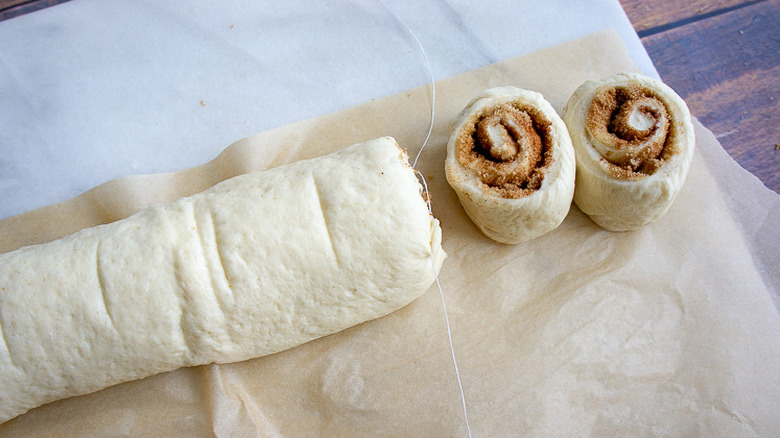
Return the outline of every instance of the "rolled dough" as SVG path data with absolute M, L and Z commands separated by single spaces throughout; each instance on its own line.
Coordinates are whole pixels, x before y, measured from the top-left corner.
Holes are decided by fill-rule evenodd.
M 501 243 L 514 244 L 533 239 L 553 230 L 562 223 L 569 211 L 574 190 L 575 170 L 574 152 L 566 125 L 549 102 L 540 93 L 509 86 L 485 89 L 458 116 L 448 142 L 445 169 L 447 180 L 456 193 L 466 213 L 485 235 Z M 492 123 L 498 133 L 486 129 L 485 135 L 495 138 L 493 151 L 499 158 L 488 156 L 480 143 L 479 130 L 491 117 L 495 118 L 497 113 L 502 123 Z M 533 121 L 533 127 L 514 127 L 513 116 L 502 115 L 510 111 Z M 528 151 L 532 148 L 526 138 L 534 135 L 544 145 L 542 151 Z M 485 174 L 496 174 L 495 181 L 486 181 Z M 503 144 L 514 143 L 510 151 Z
M 330 155 L 266 171 L 238 176 L 223 182 L 202 193 L 149 208 L 120 221 L 83 230 L 51 243 L 26 247 L 0 256 L 0 422 L 6 421 L 30 409 L 58 399 L 92 392 L 112 385 L 187 366 L 238 361 L 274 353 L 384 315 L 405 306 L 428 289 L 444 259 L 439 223 L 430 213 L 406 154 L 389 136 L 355 145 Z
M 576 155 L 577 170 L 574 197 L 574 203 L 599 226 L 612 231 L 624 231 L 636 229 L 651 223 L 666 213 L 676 198 L 686 179 L 695 147 L 694 131 L 689 110 L 683 99 L 664 83 L 638 73 L 621 73 L 599 80 L 585 81 L 572 95 L 563 110 L 562 116 L 568 127 Z M 625 135 L 614 129 L 615 117 L 605 121 L 607 125 L 592 123 L 591 107 L 599 94 L 629 88 L 641 89 L 641 99 L 627 99 L 618 112 L 617 108 L 610 112 L 617 115 L 624 108 L 632 111 L 626 122 L 636 131 L 646 131 L 637 136 Z M 635 173 L 613 163 L 633 161 L 640 166 Z M 646 173 L 641 171 L 644 161 L 654 161 L 655 170 Z M 655 140 L 660 140 L 661 152 L 647 152 Z M 664 109 L 661 114 L 656 114 L 655 105 Z

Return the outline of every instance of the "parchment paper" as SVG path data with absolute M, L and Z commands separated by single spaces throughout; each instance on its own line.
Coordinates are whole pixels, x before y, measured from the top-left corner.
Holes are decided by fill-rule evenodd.
M 777 246 L 780 199 L 729 159 L 712 135 L 697 123 L 697 149 L 688 181 L 672 209 L 657 222 L 633 233 L 604 232 L 574 207 L 560 228 L 542 237 L 516 246 L 499 245 L 480 234 L 464 213 L 444 178 L 443 164 L 450 120 L 482 89 L 498 85 L 513 85 L 542 92 L 560 112 L 571 92 L 584 80 L 635 69 L 615 32 L 609 31 L 437 82 L 434 132 L 417 165 L 428 181 L 434 214 L 441 220 L 448 259 L 440 273 L 473 436 L 777 436 L 780 432 L 780 318 L 771 298 L 778 289 Z M 183 369 L 43 406 L 0 426 L 3 437 L 32 436 L 466 436 L 466 429 L 438 291 L 435 287 L 414 303 L 389 316 L 272 356 L 235 364 Z M 121 218 L 149 204 L 197 192 L 229 176 L 323 154 L 369 138 L 392 134 L 414 156 L 425 138 L 430 115 L 430 88 L 424 87 L 341 112 L 251 136 L 228 147 L 217 159 L 201 167 L 174 174 L 129 177 L 99 186 L 78 198 L 0 222 L 0 252 L 60 237 L 80 228 Z

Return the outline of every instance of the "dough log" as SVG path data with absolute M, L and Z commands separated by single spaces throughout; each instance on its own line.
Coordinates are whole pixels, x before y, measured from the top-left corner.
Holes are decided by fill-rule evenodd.
M 648 77 L 634 73 L 616 75 L 597 81 L 589 81 L 581 85 L 569 99 L 562 116 L 568 127 L 576 153 L 577 167 L 574 201 L 580 209 L 601 227 L 614 231 L 632 230 L 653 222 L 669 209 L 684 183 L 689 169 L 695 144 L 694 133 L 689 111 L 684 101 L 667 85 Z
M 86 229 L 48 244 L 27 247 L 0 255 L 0 423 L 39 405 L 185 366 L 239 361 L 278 352 L 394 311 L 413 301 L 428 289 L 445 256 L 438 222 L 429 212 L 418 181 L 404 153 L 392 138 L 383 138 L 350 147 L 330 155 L 266 171 L 234 177 L 200 194 L 144 210 L 121 221 Z
M 509 86 L 488 89 L 475 98 L 463 111 L 456 121 L 448 143 L 445 169 L 447 180 L 456 193 L 467 214 L 485 235 L 499 242 L 513 244 L 532 239 L 553 230 L 561 224 L 570 209 L 574 189 L 575 169 L 574 153 L 566 126 L 553 108 L 539 93 Z

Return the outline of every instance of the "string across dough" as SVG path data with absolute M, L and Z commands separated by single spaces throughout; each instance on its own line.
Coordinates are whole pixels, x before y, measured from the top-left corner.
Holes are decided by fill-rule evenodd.
M 418 46 L 424 59 L 430 77 L 431 99 L 431 106 L 429 128 L 426 136 L 411 166 L 417 169 L 417 163 L 431 136 L 435 121 L 435 80 L 431 65 L 424 47 L 416 35 L 403 19 L 402 19 L 381 0 L 379 1 L 402 26 L 414 40 Z M 449 320 L 444 293 L 439 279 L 438 272 L 434 267 L 435 281 L 440 297 L 447 330 L 450 351 L 454 368 L 461 399 L 464 418 L 468 437 L 471 438 L 471 432 L 466 401 L 455 352 L 452 337 L 452 332 Z M 432 214 L 427 182 L 421 172 L 415 171 L 422 183 L 425 191 L 429 212 Z M 431 263 L 435 262 L 431 256 Z

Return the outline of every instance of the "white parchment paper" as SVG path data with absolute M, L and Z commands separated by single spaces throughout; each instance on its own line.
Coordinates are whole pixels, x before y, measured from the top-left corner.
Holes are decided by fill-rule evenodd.
M 609 30 L 529 55 L 484 67 L 437 83 L 434 132 L 418 163 L 430 189 L 434 214 L 442 221 L 445 249 L 449 255 L 440 275 L 474 436 L 776 436 L 780 431 L 780 373 L 780 318 L 771 298 L 777 290 L 777 250 L 767 242 L 778 242 L 779 197 L 729 160 L 711 134 L 697 123 L 697 148 L 688 182 L 670 211 L 656 223 L 632 233 L 604 232 L 574 207 L 562 225 L 552 233 L 517 246 L 500 245 L 484 237 L 467 218 L 444 178 L 443 165 L 449 122 L 476 93 L 490 86 L 513 85 L 542 92 L 559 111 L 581 81 L 635 68 L 618 36 Z M 0 426 L 2 436 L 464 436 L 466 432 L 438 291 L 434 289 L 409 306 L 386 317 L 275 355 L 236 364 L 183 369 L 43 406 Z M 173 174 L 132 177 L 102 185 L 75 199 L 0 222 L 3 250 L 58 237 L 81 227 L 122 217 L 144 206 L 198 191 L 226 177 L 326 153 L 368 138 L 391 134 L 414 155 L 426 136 L 430 111 L 430 88 L 422 87 L 346 110 L 254 135 L 229 146 L 216 160 L 197 168 Z

